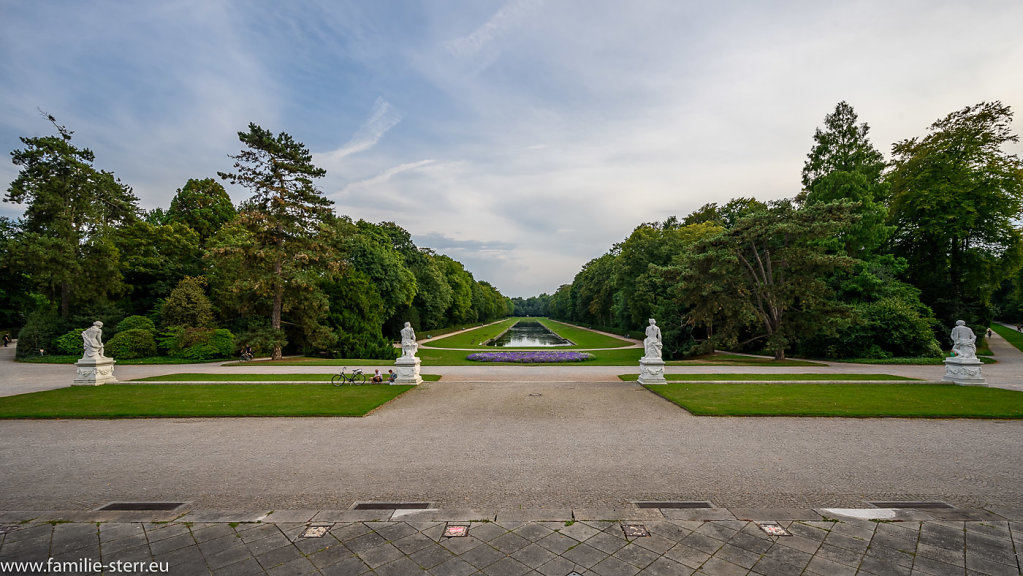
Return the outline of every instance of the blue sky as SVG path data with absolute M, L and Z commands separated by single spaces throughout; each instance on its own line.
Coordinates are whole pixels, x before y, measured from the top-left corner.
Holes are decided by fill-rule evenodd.
M 871 127 L 871 140 L 886 156 L 895 140 L 924 135 L 930 123 L 961 107 L 996 98 L 1019 112 L 1023 105 L 1021 1 L 724 2 L 551 0 L 373 1 L 257 1 L 65 2 L 0 0 L 0 149 L 20 148 L 18 137 L 53 133 L 39 109 L 75 131 L 75 142 L 96 152 L 96 164 L 134 188 L 144 208 L 165 207 L 188 178 L 214 177 L 241 148 L 236 133 L 252 122 L 305 143 L 328 174 L 317 183 L 339 213 L 372 221 L 393 220 L 411 232 L 416 243 L 450 255 L 511 297 L 551 292 L 641 223 L 685 215 L 704 204 L 747 195 L 763 200 L 795 196 L 814 130 L 841 99 L 848 101 Z M 16 174 L 14 165 L 0 162 L 0 186 L 4 191 Z M 0 215 L 18 216 L 22 208 L 2 202 Z M 246 191 L 226 185 L 237 203 Z

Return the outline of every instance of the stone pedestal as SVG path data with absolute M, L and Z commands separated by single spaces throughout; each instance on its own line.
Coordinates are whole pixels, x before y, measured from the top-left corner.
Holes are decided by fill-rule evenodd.
M 88 357 L 78 360 L 76 363 L 77 372 L 72 385 L 77 386 L 94 386 L 109 383 L 117 383 L 114 373 L 114 368 L 115 360 L 107 357 Z
M 986 381 L 982 375 L 982 362 L 976 358 L 963 358 L 956 356 L 945 359 L 946 372 L 943 381 L 951 381 L 958 385 L 979 386 L 987 386 Z
M 644 385 L 649 384 L 667 384 L 666 379 L 664 377 L 664 371 L 665 361 L 658 359 L 649 359 L 645 357 L 640 359 L 640 367 L 641 371 L 638 380 L 639 383 Z
M 402 356 L 397 359 L 395 363 L 397 376 L 393 384 L 398 385 L 417 385 L 422 383 L 422 378 L 420 374 L 420 368 L 421 360 L 417 357 Z

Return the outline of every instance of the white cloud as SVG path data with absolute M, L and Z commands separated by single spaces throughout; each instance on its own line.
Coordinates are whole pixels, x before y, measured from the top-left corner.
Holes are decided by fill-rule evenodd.
M 386 133 L 401 121 L 401 116 L 390 103 L 383 99 L 378 97 L 374 105 L 370 116 L 347 142 L 338 149 L 323 154 L 323 162 L 330 164 L 335 163 L 351 155 L 369 150 L 375 146 L 383 137 Z

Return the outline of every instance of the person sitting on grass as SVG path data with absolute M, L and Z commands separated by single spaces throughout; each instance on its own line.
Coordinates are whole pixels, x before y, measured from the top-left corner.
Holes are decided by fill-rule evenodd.
M 397 375 L 394 371 L 389 369 L 388 372 L 389 375 L 388 379 L 388 383 L 389 383 L 393 384 L 396 380 L 397 379 Z
M 375 383 L 379 383 L 383 382 L 383 379 L 381 373 L 379 369 L 376 369 L 374 374 L 372 378 L 372 382 Z

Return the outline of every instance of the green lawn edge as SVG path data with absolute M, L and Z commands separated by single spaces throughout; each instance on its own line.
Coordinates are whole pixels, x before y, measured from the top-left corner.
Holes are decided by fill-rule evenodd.
M 885 383 L 849 384 L 840 385 L 801 383 L 737 383 L 715 384 L 688 382 L 644 386 L 650 391 L 672 402 L 695 416 L 893 418 L 963 419 L 1023 419 L 1023 392 L 996 388 L 961 386 L 950 384 L 907 384 Z
M 337 374 L 232 374 L 183 373 L 145 377 L 133 379 L 127 382 L 272 382 L 329 382 Z M 423 381 L 433 382 L 441 380 L 441 375 L 429 374 L 421 374 Z M 373 374 L 367 374 L 368 379 Z
M 415 387 L 406 385 L 373 385 L 337 387 L 325 384 L 207 384 L 189 385 L 167 384 L 109 384 L 93 387 L 78 386 L 0 398 L 0 419 L 110 419 L 165 418 L 254 417 L 361 417 Z
M 819 373 L 793 374 L 752 374 L 730 373 L 714 373 L 712 374 L 664 374 L 665 379 L 669 381 L 730 381 L 753 382 L 784 382 L 807 381 L 892 381 L 896 382 L 917 381 L 922 381 L 916 378 L 884 374 L 831 374 Z M 640 374 L 623 374 L 618 376 L 621 381 L 637 381 Z
M 993 323 L 990 327 L 992 330 L 1020 351 L 1023 352 L 1023 333 L 997 323 Z
M 557 346 L 556 350 L 603 349 L 611 349 L 632 346 L 632 342 L 543 317 L 511 317 L 495 323 L 473 329 L 462 333 L 427 341 L 424 346 L 445 350 L 460 349 L 485 350 L 497 350 L 492 346 L 486 346 L 481 343 L 497 337 L 517 323 L 523 321 L 540 323 L 553 332 L 573 343 L 569 346 Z M 421 349 L 418 355 L 422 356 L 427 351 Z

